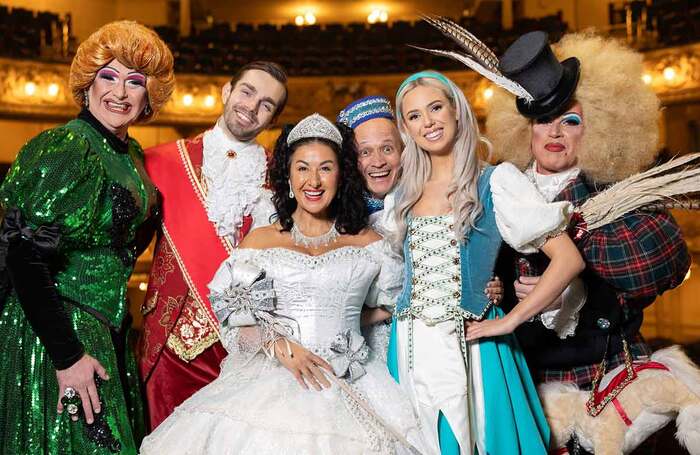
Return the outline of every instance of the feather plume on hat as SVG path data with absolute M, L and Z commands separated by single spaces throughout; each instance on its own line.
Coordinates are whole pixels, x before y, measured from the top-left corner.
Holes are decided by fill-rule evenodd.
M 498 67 L 499 61 L 495 54 L 482 42 L 471 33 L 449 19 L 436 16 L 421 15 L 423 19 L 437 29 L 444 35 L 457 43 L 467 53 L 465 54 L 459 52 L 425 48 L 412 45 L 408 46 L 436 55 L 445 56 L 457 60 L 499 86 L 527 102 L 533 101 L 533 96 L 518 83 L 509 79 L 502 74 Z

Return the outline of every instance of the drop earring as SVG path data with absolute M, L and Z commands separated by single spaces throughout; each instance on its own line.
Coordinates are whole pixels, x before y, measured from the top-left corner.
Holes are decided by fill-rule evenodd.
M 289 193 L 288 195 L 290 199 L 294 199 L 295 197 L 293 190 L 292 191 L 291 181 L 288 181 L 289 187 Z
M 86 88 L 84 91 L 84 101 L 83 103 L 85 108 L 88 108 L 89 106 L 89 98 L 88 91 Z

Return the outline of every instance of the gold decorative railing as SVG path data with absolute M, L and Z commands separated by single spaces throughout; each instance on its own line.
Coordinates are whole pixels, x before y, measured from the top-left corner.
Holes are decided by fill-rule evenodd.
M 0 116 L 58 120 L 72 117 L 77 110 L 68 87 L 68 65 L 6 59 L 0 59 Z M 294 120 L 315 110 L 332 118 L 344 106 L 354 99 L 369 94 L 381 94 L 393 99 L 396 88 L 405 75 L 394 74 L 388 75 L 301 77 L 291 78 L 289 82 L 290 95 L 288 105 L 280 121 L 285 122 Z M 645 54 L 645 73 L 639 76 L 657 92 L 664 104 L 700 99 L 700 43 L 690 45 L 651 51 Z M 179 74 L 173 96 L 154 123 L 164 125 L 211 125 L 221 111 L 220 89 L 229 79 L 225 76 L 212 76 L 192 74 Z M 483 115 L 484 109 L 492 89 L 487 82 L 472 72 L 459 71 L 447 73 L 464 91 L 479 115 Z

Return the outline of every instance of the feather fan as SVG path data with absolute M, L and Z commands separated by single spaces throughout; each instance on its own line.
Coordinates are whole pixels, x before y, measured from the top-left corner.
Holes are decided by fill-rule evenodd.
M 625 215 L 637 209 L 652 210 L 675 208 L 695 209 L 700 208 L 696 200 L 688 199 L 688 195 L 697 195 L 700 191 L 700 152 L 676 157 L 665 163 L 654 167 L 644 172 L 636 174 L 616 183 L 604 191 L 589 199 L 576 209 L 580 214 L 585 222 L 588 230 L 592 230 L 621 218 Z

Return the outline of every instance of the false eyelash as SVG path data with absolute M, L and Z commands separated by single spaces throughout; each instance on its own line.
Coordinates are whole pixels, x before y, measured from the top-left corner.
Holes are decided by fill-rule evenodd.
M 563 123 L 568 121 L 573 122 L 577 125 L 580 125 L 582 122 L 582 117 L 577 114 L 568 114 L 563 117 L 561 121 Z

